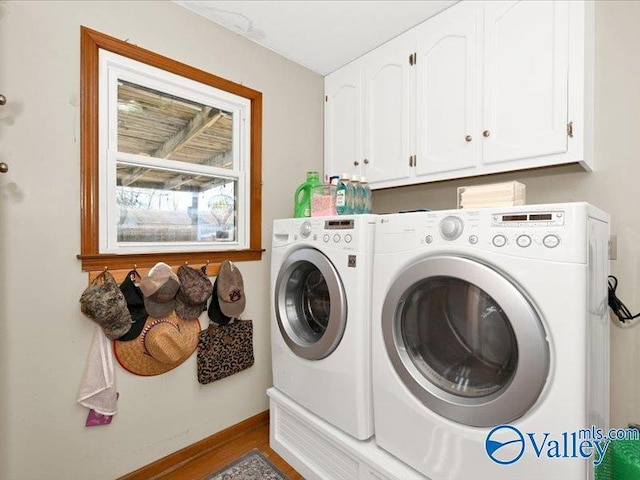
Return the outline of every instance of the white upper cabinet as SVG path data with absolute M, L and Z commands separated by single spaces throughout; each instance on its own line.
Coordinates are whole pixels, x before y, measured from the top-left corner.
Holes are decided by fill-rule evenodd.
M 362 106 L 362 74 L 358 64 L 351 64 L 325 78 L 325 174 L 329 175 L 346 173 L 355 174 L 360 174 L 359 163 L 363 157 L 362 132 L 363 113 Z
M 505 0 L 501 1 L 463 1 L 326 77 L 326 125 L 325 174 L 347 172 L 368 176 L 373 189 L 577 162 L 587 170 L 592 170 L 593 74 L 593 4 L 577 0 Z
M 416 98 L 417 142 L 416 175 L 422 175 L 441 172 L 450 172 L 475 166 L 477 162 L 478 54 L 478 9 L 467 9 L 453 16 L 446 12 L 419 27 L 415 70 L 416 74 Z
M 410 84 L 411 67 L 408 60 L 409 52 L 414 50 L 414 42 L 406 36 L 400 37 L 330 75 L 325 78 L 325 176 L 346 173 L 366 176 L 371 183 L 408 179 L 412 173 L 409 163 Z
M 483 163 L 488 164 L 567 152 L 568 146 L 567 126 L 568 120 L 568 87 L 569 23 L 568 6 L 567 2 L 547 1 L 503 1 L 486 7 L 484 13 L 484 89 L 483 134 L 487 135 L 483 141 Z
M 410 36 L 402 36 L 392 43 L 386 44 L 369 54 L 364 69 L 364 96 L 365 100 L 364 115 L 364 148 L 363 173 L 371 183 L 409 178 L 411 174 L 409 162 L 410 150 L 409 128 L 410 118 L 410 78 L 411 68 L 408 53 L 412 51 L 414 43 Z

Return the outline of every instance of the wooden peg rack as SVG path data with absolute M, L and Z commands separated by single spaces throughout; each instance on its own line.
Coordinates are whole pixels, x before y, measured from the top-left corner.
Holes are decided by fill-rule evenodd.
M 114 278 L 118 284 L 122 283 L 126 278 L 127 274 L 134 269 L 133 265 L 130 269 L 118 269 L 116 270 L 108 269 L 109 272 Z M 208 277 L 217 276 L 221 263 L 209 263 L 206 272 Z M 102 273 L 103 270 L 92 271 L 88 272 L 88 282 L 91 283 L 96 277 Z M 147 274 L 151 267 L 136 267 L 137 272 L 143 277 Z M 204 264 L 194 264 L 196 265 L 187 264 L 194 269 L 198 269 Z M 176 273 L 180 265 L 171 266 L 173 272 Z

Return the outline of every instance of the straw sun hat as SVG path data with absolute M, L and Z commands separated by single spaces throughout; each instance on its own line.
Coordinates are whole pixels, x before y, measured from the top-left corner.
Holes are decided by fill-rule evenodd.
M 184 362 L 194 352 L 197 347 L 200 330 L 200 324 L 198 320 L 183 320 L 173 313 L 168 316 L 161 318 L 148 317 L 142 332 L 139 337 L 132 341 L 124 342 L 114 341 L 114 353 L 120 365 L 131 373 L 142 376 L 152 376 L 161 374 L 171 370 Z

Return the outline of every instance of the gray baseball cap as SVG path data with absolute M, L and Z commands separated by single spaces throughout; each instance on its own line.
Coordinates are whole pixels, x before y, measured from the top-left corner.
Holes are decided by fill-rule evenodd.
M 142 279 L 139 285 L 144 297 L 144 303 L 146 311 L 151 317 L 160 318 L 168 316 L 175 309 L 175 296 L 179 289 L 180 285 L 178 276 L 172 271 L 170 266 L 162 262 L 158 262 Z
M 245 310 L 246 300 L 242 275 L 237 267 L 230 260 L 225 260 L 221 265 L 217 280 L 217 294 L 220 308 L 223 314 L 230 317 L 237 317 Z

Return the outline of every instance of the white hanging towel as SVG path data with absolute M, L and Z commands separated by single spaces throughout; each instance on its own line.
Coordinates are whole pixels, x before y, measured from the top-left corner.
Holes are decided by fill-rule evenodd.
M 83 375 L 81 379 L 77 402 L 82 405 L 104 415 L 115 415 L 117 411 L 117 396 L 115 382 L 115 371 L 114 367 L 112 345 L 105 335 L 101 327 L 96 324 Z

